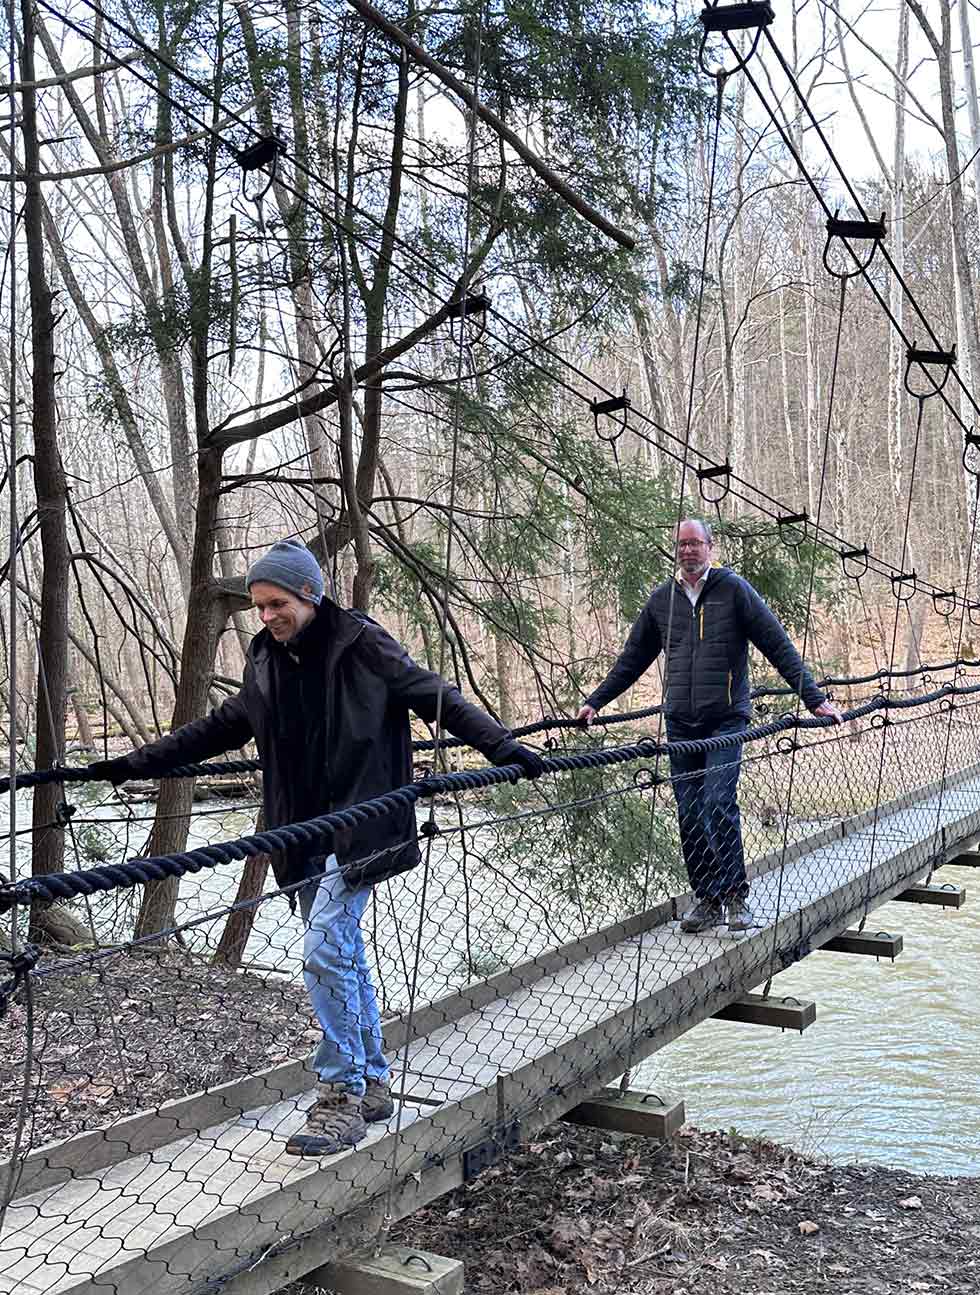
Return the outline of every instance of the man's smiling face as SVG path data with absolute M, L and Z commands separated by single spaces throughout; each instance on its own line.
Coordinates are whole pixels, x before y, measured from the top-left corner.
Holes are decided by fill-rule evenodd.
M 267 582 L 259 581 L 251 586 L 250 593 L 254 607 L 258 612 L 262 623 L 277 642 L 285 643 L 291 641 L 314 617 L 316 609 L 314 604 L 285 589 Z

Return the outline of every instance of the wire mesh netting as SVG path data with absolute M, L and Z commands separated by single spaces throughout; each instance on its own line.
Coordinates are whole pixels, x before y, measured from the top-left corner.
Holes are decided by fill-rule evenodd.
M 108 1289 L 192 1292 L 232 1282 L 261 1256 L 286 1258 L 301 1238 L 326 1259 L 478 1170 L 498 1153 L 847 926 L 859 924 L 877 904 L 929 876 L 954 843 L 980 833 L 977 704 L 972 695 L 923 688 L 921 677 L 908 689 L 846 726 L 749 730 L 716 750 L 710 742 L 636 748 L 644 723 L 594 737 L 564 729 L 546 753 L 556 766 L 585 753 L 632 751 L 623 762 L 458 791 L 450 774 L 418 812 L 424 856 L 418 867 L 371 886 L 350 887 L 332 858 L 322 880 L 241 900 L 244 873 L 265 859 L 213 863 L 181 879 L 177 925 L 163 936 L 135 939 L 132 886 L 93 893 L 68 904 L 92 931 L 91 947 L 48 949 L 12 983 L 2 1028 L 4 1197 L 1 1290 L 32 1292 Z M 130 851 L 138 845 L 143 807 L 109 802 L 76 811 L 75 831 L 97 830 Z M 254 802 L 246 796 L 228 805 L 201 802 L 193 823 L 196 843 L 251 827 Z M 333 1083 L 365 1091 L 366 1127 L 353 1130 Z M 327 1156 L 320 1138 L 349 1137 L 353 1145 Z M 18 908 L 26 941 L 31 906 Z

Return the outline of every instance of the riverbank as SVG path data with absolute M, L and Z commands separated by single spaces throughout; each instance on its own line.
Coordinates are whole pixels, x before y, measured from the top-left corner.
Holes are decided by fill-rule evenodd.
M 475 1181 L 400 1224 L 393 1239 L 465 1261 L 467 1295 L 788 1295 L 833 1291 L 840 1295 L 894 1295 L 898 1292 L 975 1293 L 980 1287 L 980 1178 L 941 1178 L 870 1166 L 835 1166 L 808 1159 L 778 1145 L 729 1133 L 705 1133 L 687 1125 L 670 1145 L 557 1124 Z

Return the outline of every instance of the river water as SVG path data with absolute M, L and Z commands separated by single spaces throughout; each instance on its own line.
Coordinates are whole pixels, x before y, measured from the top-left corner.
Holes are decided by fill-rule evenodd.
M 980 871 L 944 867 L 938 879 L 967 886 L 967 904 L 958 911 L 906 903 L 890 903 L 872 913 L 867 929 L 903 935 L 904 951 L 894 963 L 848 954 L 815 953 L 774 978 L 773 993 L 816 1001 L 818 1019 L 802 1034 L 717 1021 L 706 1021 L 638 1067 L 632 1086 L 684 1099 L 688 1121 L 706 1128 L 737 1129 L 741 1134 L 766 1137 L 839 1163 L 862 1161 L 939 1175 L 980 1175 L 980 1018 L 975 999 L 980 935 Z

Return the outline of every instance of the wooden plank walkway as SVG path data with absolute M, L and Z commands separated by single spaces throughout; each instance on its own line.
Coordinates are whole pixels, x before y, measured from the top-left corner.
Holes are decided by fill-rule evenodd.
M 214 1278 L 229 1295 L 263 1295 L 364 1241 L 379 1226 L 395 1164 L 391 1215 L 400 1218 L 460 1183 L 463 1152 L 517 1118 L 523 1137 L 567 1111 L 636 1063 L 848 927 L 980 836 L 980 768 L 973 768 L 949 784 L 940 798 L 934 785 L 882 808 L 847 820 L 793 847 L 783 869 L 772 855 L 755 870 L 753 904 L 766 926 L 744 937 L 680 934 L 671 904 L 494 978 L 424 1010 L 414 1039 L 406 1041 L 405 1103 L 398 1137 L 393 1119 L 348 1153 L 314 1162 L 284 1155 L 285 1138 L 301 1125 L 312 1096 L 294 1062 L 287 1085 L 271 1080 L 277 1101 L 260 1100 L 268 1075 L 239 1082 L 238 1089 L 254 1106 L 227 1116 L 235 1101 L 228 1092 L 172 1104 L 169 1116 L 137 1115 L 130 1141 L 120 1122 L 104 1135 L 115 1164 L 95 1153 L 73 1161 L 70 1142 L 48 1152 L 48 1183 L 34 1165 L 8 1215 L 0 1246 L 1 1295 L 173 1295 L 196 1295 Z

